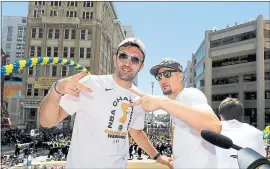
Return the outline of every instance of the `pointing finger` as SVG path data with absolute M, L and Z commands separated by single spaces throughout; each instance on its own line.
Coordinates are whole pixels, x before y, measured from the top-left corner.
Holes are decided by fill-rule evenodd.
M 86 72 L 81 72 L 79 73 L 74 75 L 70 78 L 73 80 L 79 81 L 81 79 L 86 75 Z
M 146 94 L 144 94 L 141 92 L 132 88 L 129 88 L 130 91 L 138 96 L 142 97 Z

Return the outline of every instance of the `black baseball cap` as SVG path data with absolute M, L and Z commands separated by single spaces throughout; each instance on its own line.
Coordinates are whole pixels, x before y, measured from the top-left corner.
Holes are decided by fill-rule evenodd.
M 177 60 L 170 58 L 166 58 L 164 59 L 160 62 L 161 63 L 155 66 L 150 69 L 150 74 L 154 76 L 156 76 L 157 73 L 160 68 L 164 67 L 171 68 L 179 72 L 183 72 L 183 70 L 182 66 Z

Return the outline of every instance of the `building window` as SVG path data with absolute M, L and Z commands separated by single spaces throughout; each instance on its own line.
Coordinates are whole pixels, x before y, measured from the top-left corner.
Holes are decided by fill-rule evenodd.
M 84 58 L 84 48 L 80 48 L 80 58 Z
M 52 76 L 56 76 L 57 74 L 57 66 L 52 66 Z
M 28 70 L 28 75 L 31 76 L 33 75 L 33 67 L 29 67 Z
M 237 76 L 229 76 L 231 77 L 227 77 L 213 78 L 212 81 L 212 85 L 216 85 L 231 84 L 238 83 L 239 81 L 239 77 Z
M 37 56 L 40 57 L 41 55 L 41 47 L 39 45 L 37 48 Z
M 40 17 L 44 16 L 44 10 L 34 10 L 34 17 Z
M 74 47 L 70 47 L 70 58 L 74 58 Z
M 256 30 L 248 32 L 247 32 L 232 36 L 229 37 L 225 37 L 221 39 L 214 40 L 210 42 L 210 48 L 216 47 L 229 44 L 235 43 L 241 41 L 243 41 L 251 39 L 256 38 Z
M 86 57 L 86 58 L 90 58 L 91 56 L 91 48 L 87 48 Z
M 228 94 L 220 94 L 212 95 L 212 101 L 222 101 L 227 98 L 230 97 L 235 98 L 239 98 L 239 94 L 237 93 L 230 93 Z
M 265 60 L 270 59 L 270 51 L 265 51 L 264 54 L 264 58 Z
M 243 75 L 244 82 L 251 82 L 256 81 L 256 73 L 252 73 L 254 74 L 247 74 Z
M 61 29 L 57 28 L 55 30 L 55 39 L 59 39 L 59 34 L 60 30 Z
M 255 92 L 245 92 L 244 95 L 245 96 L 245 100 L 256 100 L 257 98 L 257 93 Z
M 90 15 L 90 19 L 93 19 L 93 12 L 91 12 Z
M 71 39 L 75 39 L 76 37 L 76 29 L 72 29 L 71 32 Z
M 45 52 L 47 52 L 46 54 L 49 58 L 51 55 L 51 47 L 47 47 L 47 51 Z
M 196 71 L 195 69 L 195 77 L 197 77 L 201 75 L 203 73 L 205 65 L 204 67 L 204 65 L 206 64 L 202 63 Z
M 51 6 L 61 6 L 61 1 L 51 1 Z
M 92 30 L 88 29 L 88 40 L 92 40 Z
M 44 6 L 45 5 L 45 1 L 35 1 L 35 5 L 43 5 Z
M 32 38 L 36 38 L 37 31 L 36 28 L 32 28 Z
M 270 80 L 270 72 L 265 72 L 265 80 Z
M 54 47 L 54 55 L 52 56 L 57 57 L 58 57 L 58 47 Z
M 51 68 L 50 70 L 51 66 L 49 65 L 45 65 L 44 68 L 44 76 L 50 76 L 50 72 Z
M 264 29 L 264 38 L 270 38 L 270 30 L 268 30 Z
M 7 35 L 7 41 L 12 41 L 12 36 L 11 35 Z
M 43 29 L 41 28 L 39 28 L 39 34 L 38 38 L 43 38 Z
M 35 54 L 35 46 L 30 46 L 30 57 L 33 57 Z
M 6 49 L 11 49 L 11 43 L 6 43 Z
M 16 49 L 22 49 L 22 44 L 17 44 Z
M 58 11 L 50 11 L 50 15 L 51 17 L 58 16 Z
M 244 55 L 231 58 L 224 59 L 218 60 L 212 62 L 212 66 L 213 68 L 216 67 L 230 66 L 231 65 L 242 64 L 250 62 L 255 62 L 256 60 L 256 54 L 251 54 L 247 55 Z
M 65 29 L 65 34 L 64 39 L 69 39 L 69 33 L 70 33 L 69 29 Z
M 84 40 L 85 40 L 85 30 L 81 30 L 81 38 L 79 39 Z
M 6 57 L 10 57 L 10 52 L 6 52 Z
M 80 48 L 80 58 L 84 58 L 84 48 Z
M 32 84 L 28 84 L 27 87 L 27 93 L 26 94 L 27 96 L 31 96 L 32 94 Z
M 93 1 L 84 1 L 83 7 L 93 7 Z
M 46 96 L 48 93 L 48 89 L 44 89 L 43 92 L 43 96 Z
M 63 50 L 63 57 L 66 58 L 68 57 L 68 47 L 64 47 Z
M 90 12 L 83 12 L 83 19 L 85 19 L 89 20 L 90 18 Z
M 67 10 L 66 17 L 77 17 L 77 12 L 75 11 L 68 11 Z
M 265 99 L 270 99 L 270 91 L 265 91 Z
M 7 40 L 8 41 L 12 41 L 12 40 L 13 27 L 12 26 L 8 26 Z
M 52 28 L 48 28 L 48 39 L 52 39 L 53 35 L 53 29 Z
M 68 1 L 67 4 L 67 6 L 70 6 L 77 7 L 77 1 Z
M 21 52 L 16 52 L 16 58 L 20 58 L 21 56 Z
M 17 40 L 18 41 L 23 41 L 23 37 L 24 27 L 20 26 L 18 26 Z
M 38 89 L 34 89 L 34 96 L 38 96 L 39 89 L 38 91 Z
M 62 66 L 62 70 L 61 74 L 62 72 L 61 76 L 64 77 L 62 76 L 67 76 L 67 67 L 66 66 Z

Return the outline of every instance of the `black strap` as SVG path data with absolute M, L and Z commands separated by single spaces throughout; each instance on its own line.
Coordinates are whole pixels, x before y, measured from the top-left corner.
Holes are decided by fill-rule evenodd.
M 57 91 L 56 86 L 58 82 L 60 79 L 56 80 L 56 81 L 54 85 L 54 89 L 56 92 L 57 93 L 60 95 L 64 95 L 63 94 Z
M 161 156 L 160 152 L 156 153 L 158 154 L 152 159 L 157 160 L 159 156 Z

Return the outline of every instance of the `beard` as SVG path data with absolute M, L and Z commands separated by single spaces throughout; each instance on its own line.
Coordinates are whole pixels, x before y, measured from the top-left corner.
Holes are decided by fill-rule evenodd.
M 170 89 L 167 91 L 163 91 L 163 94 L 166 95 L 170 95 L 172 92 L 172 90 Z
M 124 81 L 133 81 L 135 77 L 137 74 L 138 73 L 128 72 L 127 73 L 122 70 L 122 68 L 119 68 L 121 69 L 117 71 L 116 74 L 118 77 L 120 79 Z

